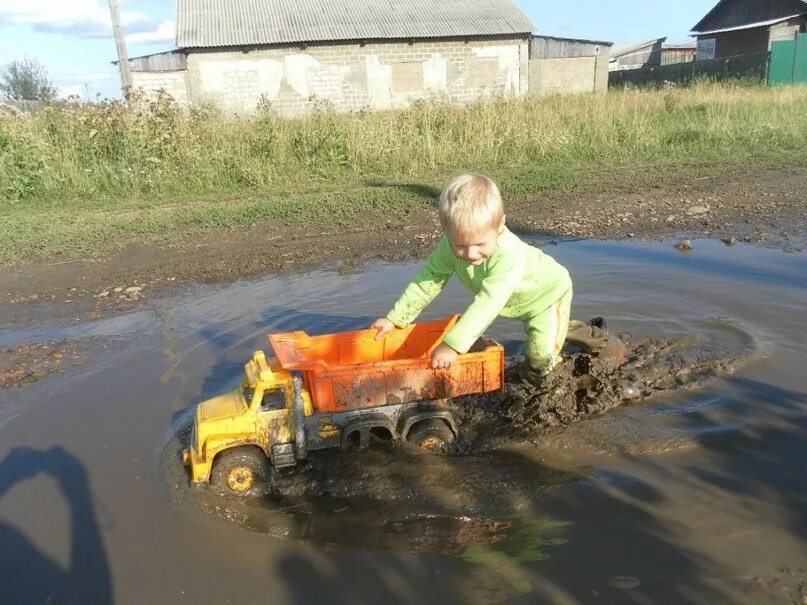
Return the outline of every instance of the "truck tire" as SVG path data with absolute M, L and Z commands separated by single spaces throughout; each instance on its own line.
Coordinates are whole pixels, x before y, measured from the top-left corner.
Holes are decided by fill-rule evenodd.
M 241 447 L 228 450 L 222 453 L 216 458 L 211 474 L 210 484 L 216 490 L 222 493 L 238 497 L 244 497 L 260 495 L 269 487 L 270 475 L 266 458 L 261 451 L 253 447 Z
M 432 451 L 438 451 L 442 450 L 455 441 L 455 436 L 451 429 L 446 422 L 440 419 L 432 419 L 419 422 L 410 429 L 406 437 L 407 442 L 412 446 L 421 449 Z

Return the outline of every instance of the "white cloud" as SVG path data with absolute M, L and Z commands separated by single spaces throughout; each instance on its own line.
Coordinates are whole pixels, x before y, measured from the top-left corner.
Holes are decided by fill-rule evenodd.
M 104 0 L 0 0 L 0 24 L 28 25 L 37 31 L 48 33 L 59 33 L 84 38 L 102 38 L 111 37 L 111 19 L 108 3 Z M 145 32 L 153 32 L 158 26 L 157 22 L 143 13 L 131 11 L 122 11 L 121 16 L 122 25 L 127 32 L 134 34 Z
M 175 38 L 176 25 L 173 20 L 160 22 L 153 31 L 146 31 L 133 33 L 126 36 L 127 43 L 134 44 L 143 44 L 173 42 Z

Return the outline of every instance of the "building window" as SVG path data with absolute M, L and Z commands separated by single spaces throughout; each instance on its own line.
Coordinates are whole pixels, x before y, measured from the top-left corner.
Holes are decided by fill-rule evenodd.
M 486 88 L 490 89 L 501 85 L 499 62 L 497 58 L 473 58 L 468 60 L 468 75 L 467 86 L 473 89 Z
M 696 60 L 706 60 L 715 58 L 716 46 L 716 38 L 700 38 L 697 40 L 696 55 Z
M 399 63 L 393 63 L 391 67 L 392 77 L 392 81 L 391 88 L 393 93 L 407 93 L 422 92 L 425 87 L 424 81 L 423 62 L 401 62 Z

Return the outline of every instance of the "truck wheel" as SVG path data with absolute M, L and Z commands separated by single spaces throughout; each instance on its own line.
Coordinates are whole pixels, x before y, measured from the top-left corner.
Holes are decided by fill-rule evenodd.
M 410 429 L 406 438 L 408 443 L 413 446 L 422 449 L 433 451 L 439 451 L 455 441 L 455 437 L 452 431 L 443 420 L 435 419 L 420 422 Z
M 217 457 L 212 470 L 210 483 L 213 488 L 220 492 L 235 496 L 242 497 L 260 494 L 267 485 L 269 476 L 266 457 L 257 448 L 236 448 L 224 452 Z

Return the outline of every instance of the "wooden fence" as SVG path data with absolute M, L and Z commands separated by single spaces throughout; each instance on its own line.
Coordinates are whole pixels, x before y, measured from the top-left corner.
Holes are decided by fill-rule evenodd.
M 686 83 L 698 77 L 706 77 L 718 80 L 733 78 L 750 78 L 766 81 L 769 52 L 760 52 L 717 59 L 705 60 L 626 70 L 609 71 L 609 86 L 623 86 L 627 84 L 642 85 L 661 85 L 667 82 Z

